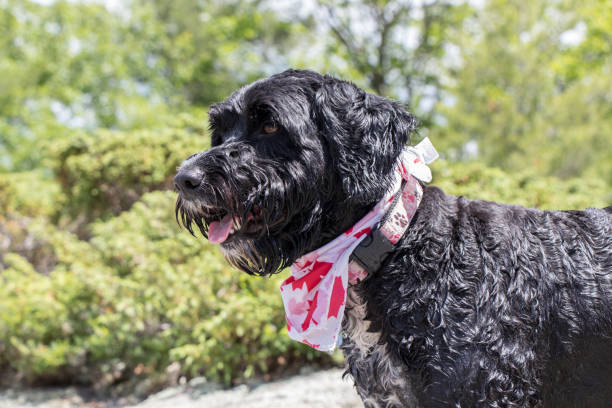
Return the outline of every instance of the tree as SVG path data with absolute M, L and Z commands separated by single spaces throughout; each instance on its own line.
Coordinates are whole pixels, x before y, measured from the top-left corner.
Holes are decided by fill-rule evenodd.
M 45 153 L 44 142 L 71 135 L 73 128 L 117 127 L 128 128 L 151 122 L 165 109 L 158 97 L 168 85 L 159 82 L 156 64 L 146 64 L 147 59 L 139 38 L 133 35 L 122 19 L 99 5 L 58 2 L 45 7 L 30 1 L 9 0 L 0 4 L 0 108 L 0 168 L 21 170 L 37 167 Z
M 26 170 L 39 166 L 45 155 L 44 143 L 72 135 L 75 129 L 91 130 L 99 128 L 129 129 L 158 126 L 166 121 L 169 115 L 222 100 L 233 90 L 278 68 L 275 57 L 283 47 L 290 43 L 294 26 L 277 18 L 273 10 L 265 7 L 258 0 L 234 0 L 223 2 L 208 0 L 158 0 L 152 1 L 134 0 L 124 3 L 125 13 L 111 12 L 101 5 L 60 1 L 44 6 L 29 0 L 8 0 L 0 3 L 0 136 L 0 170 Z
M 135 0 L 133 21 L 153 25 L 156 34 L 156 41 L 152 42 L 150 52 L 158 61 L 162 61 L 165 69 L 160 73 L 168 79 L 188 103 L 205 106 L 224 99 L 236 88 L 279 69 L 278 55 L 291 44 L 294 32 L 301 27 L 279 19 L 274 10 L 260 0 L 231 0 L 222 2 L 209 0 L 157 0 L 151 1 Z
M 564 177 L 590 175 L 604 178 L 612 184 L 611 162 L 612 158 L 612 118 L 609 99 L 611 86 L 610 34 L 612 30 L 609 7 L 595 8 L 601 1 L 580 2 L 576 0 L 553 2 L 538 0 L 527 2 L 515 0 L 492 0 L 453 32 L 460 47 L 461 64 L 459 70 L 451 71 L 445 84 L 448 95 L 438 106 L 442 119 L 434 130 L 434 137 L 450 158 L 462 160 L 474 158 L 510 171 L 533 167 L 543 174 L 550 174 Z M 584 34 L 578 29 L 585 26 Z
M 449 39 L 449 28 L 459 23 L 465 16 L 470 7 L 448 0 L 434 0 L 419 2 L 407 0 L 368 0 L 348 1 L 320 0 L 313 12 L 313 19 L 320 23 L 320 28 L 329 33 L 326 49 L 326 58 L 343 61 L 329 67 L 347 74 L 363 86 L 378 94 L 400 100 L 416 113 L 426 126 L 433 116 L 432 108 L 441 97 L 438 66 L 445 57 Z

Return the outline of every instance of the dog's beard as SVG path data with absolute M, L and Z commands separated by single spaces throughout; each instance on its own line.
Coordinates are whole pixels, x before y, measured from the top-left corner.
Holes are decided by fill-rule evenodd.
M 236 200 L 207 202 L 199 200 L 187 200 L 179 195 L 176 205 L 176 218 L 191 234 L 195 236 L 195 229 L 199 230 L 203 236 L 209 239 L 215 234 L 225 257 L 230 264 L 251 274 L 270 274 L 285 266 L 283 262 L 283 257 L 270 235 L 270 226 L 278 223 L 268 217 L 266 210 L 262 211 L 260 206 L 254 205 L 236 205 Z M 213 230 L 226 229 L 226 231 L 220 233 Z M 231 223 L 231 225 L 219 226 L 226 223 Z
M 219 178 L 200 187 L 194 198 L 187 199 L 179 194 L 176 204 L 176 219 L 194 236 L 196 227 L 206 239 L 212 237 L 215 228 L 230 228 L 224 223 L 232 222 L 231 231 L 218 242 L 226 260 L 234 266 L 252 275 L 269 275 L 277 272 L 288 266 L 299 256 L 312 248 L 314 237 L 319 236 L 321 211 L 316 190 L 309 189 L 295 177 L 289 183 L 286 175 L 250 169 L 246 175 L 233 173 L 231 177 Z M 213 223 L 221 223 L 225 227 L 221 227 Z

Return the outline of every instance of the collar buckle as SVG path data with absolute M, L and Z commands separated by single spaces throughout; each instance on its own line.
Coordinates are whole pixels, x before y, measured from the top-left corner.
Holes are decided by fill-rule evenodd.
M 378 228 L 376 228 L 362 240 L 354 250 L 349 259 L 356 262 L 368 272 L 368 276 L 377 271 L 388 256 L 395 248 L 394 244 L 386 237 L 381 232 Z

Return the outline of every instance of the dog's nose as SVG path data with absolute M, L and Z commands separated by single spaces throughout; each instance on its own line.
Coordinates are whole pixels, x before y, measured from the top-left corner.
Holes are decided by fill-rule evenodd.
M 191 192 L 200 186 L 202 179 L 202 172 L 196 168 L 188 169 L 182 170 L 175 176 L 174 181 L 175 187 L 182 193 L 187 193 Z

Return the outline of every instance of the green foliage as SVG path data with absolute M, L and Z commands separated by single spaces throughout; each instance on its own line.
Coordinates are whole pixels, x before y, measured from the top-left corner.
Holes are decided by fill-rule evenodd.
M 496 168 L 487 167 L 478 162 L 454 163 L 444 160 L 439 160 L 431 165 L 434 175 L 434 184 L 450 194 L 467 196 L 467 198 L 501 202 L 536 208 L 557 210 L 580 209 L 591 207 L 606 207 L 612 200 L 612 190 L 602 179 L 573 179 L 565 181 L 552 177 L 544 177 L 535 174 L 533 170 L 529 169 L 514 173 L 508 173 Z
M 108 12 L 103 6 L 92 4 L 73 4 L 62 0 L 45 7 L 28 0 L 9 0 L 0 3 L 0 134 L 0 168 L 17 169 L 30 169 L 40 165 L 45 151 L 39 147 L 40 141 L 69 137 L 71 128 L 91 128 L 101 126 L 133 127 L 142 122 L 151 123 L 166 108 L 159 98 L 159 91 L 167 85 L 155 82 L 158 67 L 146 64 L 147 59 L 146 48 L 141 46 L 142 37 L 135 36 L 121 18 Z M 152 81 L 154 85 L 144 86 L 146 81 Z
M 144 28 L 155 38 L 149 45 L 151 54 L 165 67 L 162 74 L 172 85 L 182 99 L 192 104 L 207 106 L 225 98 L 238 87 L 261 77 L 265 68 L 276 64 L 276 54 L 292 45 L 292 33 L 301 30 L 299 26 L 280 20 L 272 7 L 266 7 L 261 0 L 194 1 L 190 0 L 135 0 L 133 21 Z
M 266 279 L 257 279 L 231 269 L 222 258 L 216 247 L 179 229 L 173 214 L 175 194 L 171 192 L 155 192 L 144 195 L 131 209 L 113 218 L 93 224 L 89 243 L 42 221 L 30 223 L 26 228 L 42 245 L 53 252 L 54 266 L 48 275 L 40 275 L 26 259 L 13 253 L 6 254 L 3 261 L 5 269 L 0 275 L 0 362 L 19 372 L 28 381 L 65 381 L 76 375 L 84 382 L 105 385 L 152 376 L 162 383 L 169 381 L 167 367 L 175 367 L 181 375 L 191 376 L 200 374 L 230 384 L 260 373 L 274 373 L 305 361 L 332 364 L 330 357 L 290 340 L 286 332 L 282 304 L 278 289 L 282 276 Z M 450 193 L 464 194 L 469 197 L 551 208 L 580 208 L 605 205 L 610 194 L 603 182 L 563 181 L 554 178 L 542 179 L 526 173 L 512 175 L 474 163 L 457 164 L 441 161 L 433 166 L 435 183 Z
M 30 217 L 45 216 L 51 216 L 56 210 L 58 201 L 60 200 L 61 194 L 60 187 L 56 180 L 51 175 L 39 170 L 15 173 L 0 173 L 0 214 L 19 213 Z
M 47 275 L 41 275 L 23 258 L 15 254 L 8 254 L 3 257 L 7 267 L 0 276 L 1 285 L 0 292 L 0 347 L 2 351 L 1 364 L 14 368 L 26 381 L 64 381 L 84 369 L 84 350 L 74 344 L 90 333 L 89 320 L 104 304 L 100 291 L 112 277 L 108 270 L 99 264 L 99 258 L 88 244 L 43 222 L 29 224 L 30 231 L 53 249 L 56 262 L 54 270 Z
M 262 8 L 258 0 L 205 1 L 183 0 L 127 1 L 122 3 L 129 12 L 111 12 L 102 5 L 89 2 L 56 1 L 47 6 L 31 0 L 7 0 L 0 3 L 0 170 L 27 170 L 39 167 L 46 156 L 44 150 L 39 148 L 41 141 L 64 139 L 72 139 L 75 129 L 91 130 L 99 127 L 128 130 L 163 124 L 173 112 L 189 110 L 192 105 L 205 106 L 224 98 L 236 88 L 259 77 L 275 63 L 275 53 L 268 50 L 281 50 L 291 42 L 294 25 L 279 20 L 272 8 Z
M 117 214 L 131 206 L 144 192 L 172 187 L 172 178 L 177 167 L 185 158 L 194 153 L 207 149 L 202 126 L 205 122 L 205 118 L 201 118 L 199 127 L 162 128 L 149 130 L 121 131 L 99 130 L 91 134 L 82 133 L 51 146 L 54 159 L 50 161 L 50 165 L 57 175 L 65 198 L 62 211 L 72 217 L 83 216 L 88 220 L 113 213 Z
M 128 390 L 145 377 L 153 387 L 177 381 L 177 376 L 203 375 L 230 385 L 255 375 L 282 373 L 305 363 L 331 364 L 337 360 L 288 339 L 278 287 L 283 274 L 267 279 L 252 278 L 229 268 L 216 247 L 179 230 L 174 218 L 174 193 L 167 191 L 180 160 L 207 147 L 205 108 L 247 82 L 295 63 L 301 67 L 332 71 L 371 90 L 407 102 L 428 127 L 423 128 L 446 159 L 432 164 L 435 184 L 452 194 L 543 208 L 564 209 L 609 205 L 612 200 L 611 8 L 602 0 L 523 1 L 489 0 L 480 8 L 471 3 L 440 0 L 419 3 L 399 1 L 319 1 L 309 14 L 294 2 L 284 4 L 261 0 L 134 0 L 120 2 L 124 10 L 115 12 L 93 2 L 56 1 L 46 6 L 30 0 L 0 0 L 0 375 L 35 383 L 78 381 L 98 386 L 123 385 Z
M 200 238 L 196 239 L 178 228 L 173 213 L 175 193 L 160 192 L 146 195 L 132 210 L 104 223 L 97 223 L 93 229 L 92 245 L 103 254 L 106 264 L 115 265 L 117 273 L 134 284 L 136 291 L 132 306 L 135 313 L 131 320 L 133 324 L 148 328 L 151 334 L 151 344 L 141 339 L 138 345 L 145 350 L 146 361 L 138 361 L 146 366 L 180 362 L 183 372 L 192 375 L 203 373 L 209 378 L 222 380 L 226 383 L 278 367 L 278 358 L 282 356 L 287 361 L 299 359 L 327 358 L 289 340 L 286 332 L 283 308 L 278 291 L 280 276 L 270 279 L 254 279 L 230 268 L 220 255 L 217 247 Z
M 462 22 L 470 10 L 470 6 L 455 1 L 441 0 L 418 2 L 407 0 L 360 0 L 354 1 L 332 0 L 319 0 L 310 17 L 318 23 L 318 29 L 309 41 L 321 42 L 326 59 L 314 59 L 300 50 L 294 60 L 297 66 L 334 72 L 377 94 L 397 99 L 406 104 L 412 112 L 416 113 L 422 123 L 429 125 L 433 114 L 432 107 L 442 96 L 439 91 L 441 78 L 437 68 L 445 56 L 445 48 L 452 37 L 451 29 Z M 326 36 L 320 36 L 321 31 L 325 32 Z
M 612 185 L 612 116 L 610 100 L 612 57 L 609 39 L 612 25 L 610 8 L 597 0 L 586 2 L 572 0 L 552 3 L 547 1 L 490 0 L 487 5 L 455 30 L 462 64 L 447 81 L 448 98 L 437 107 L 442 120 L 431 132 L 449 158 L 455 160 L 475 159 L 511 172 L 531 168 L 540 173 L 566 178 L 570 177 L 599 178 Z M 578 28 L 584 26 L 584 39 Z
M 555 60 L 553 67 L 558 74 L 562 77 L 565 83 L 570 83 L 575 80 L 579 80 L 599 71 L 609 69 L 612 58 L 612 43 L 609 38 L 612 25 L 612 8 L 609 3 L 604 0 L 593 0 L 581 2 L 570 2 L 576 25 L 573 29 L 579 29 L 578 32 L 584 31 L 584 38 L 578 44 L 564 48 Z
M 90 243 L 41 222 L 29 227 L 39 239 L 52 247 L 57 261 L 52 272 L 43 277 L 23 258 L 15 254 L 5 255 L 6 268 L 0 276 L 0 364 L 9 365 L 29 381 L 65 381 L 78 373 L 81 381 L 103 385 L 147 374 L 163 375 L 172 363 L 178 363 L 182 374 L 190 376 L 198 374 L 229 384 L 262 372 L 273 372 L 297 361 L 330 362 L 329 357 L 290 340 L 286 332 L 282 305 L 278 290 L 281 276 L 270 279 L 254 279 L 231 269 L 221 258 L 216 247 L 179 229 L 173 214 L 175 194 L 171 192 L 154 192 L 146 195 L 128 211 L 106 222 L 95 223 Z

